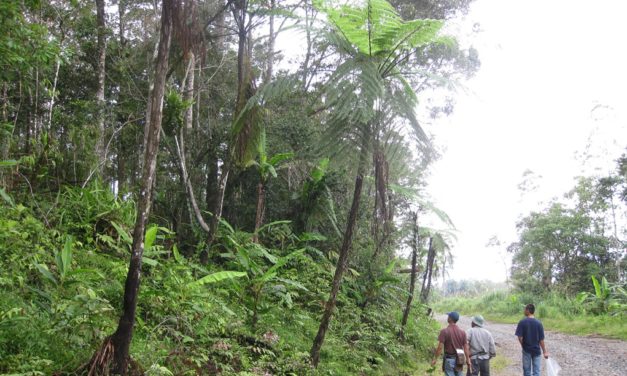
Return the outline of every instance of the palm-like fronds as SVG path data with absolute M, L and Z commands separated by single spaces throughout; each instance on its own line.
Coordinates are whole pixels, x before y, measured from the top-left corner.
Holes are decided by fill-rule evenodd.
M 429 150 L 429 139 L 418 123 L 415 113 L 417 98 L 412 88 L 400 72 L 399 68 L 414 51 L 419 47 L 434 43 L 447 43 L 449 39 L 437 36 L 443 22 L 436 20 L 420 20 L 404 21 L 390 4 L 383 0 L 365 0 L 356 6 L 352 5 L 335 6 L 330 2 L 320 1 L 315 3 L 316 7 L 327 15 L 332 31 L 327 40 L 349 57 L 340 64 L 330 78 L 326 90 L 327 107 L 334 108 L 328 120 L 329 133 L 326 140 L 335 143 L 339 140 L 355 140 L 354 133 L 363 133 L 363 126 L 370 128 L 376 125 L 377 112 L 381 112 L 381 104 L 390 100 L 395 103 L 387 109 L 394 111 L 388 118 L 400 117 L 406 119 L 413 131 L 419 144 Z M 371 130 L 371 136 L 377 134 Z
M 231 128 L 231 134 L 233 145 L 233 158 L 236 164 L 242 166 L 252 163 L 258 154 L 262 139 L 265 135 L 262 130 L 265 120 L 265 109 L 267 105 L 276 100 L 294 92 L 297 83 L 292 79 L 283 78 L 285 79 L 278 79 L 264 86 L 251 96 L 234 121 Z

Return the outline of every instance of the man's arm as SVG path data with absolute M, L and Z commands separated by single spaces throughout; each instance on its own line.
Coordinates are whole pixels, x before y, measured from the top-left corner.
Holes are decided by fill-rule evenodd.
M 490 358 L 492 358 L 496 356 L 495 342 L 492 336 L 493 335 L 490 335 L 489 348 L 489 352 Z
M 443 347 L 443 343 L 441 342 L 439 342 L 431 364 L 433 366 L 435 365 L 439 356 L 441 352 Z
M 467 365 L 471 371 L 472 372 L 471 354 L 469 348 L 468 342 L 466 341 L 464 345 L 464 353 L 465 351 L 466 361 Z
M 519 337 L 521 336 L 517 337 L 519 342 L 522 347 L 523 344 L 523 337 Z
M 540 340 L 539 343 L 543 353 L 545 359 L 547 359 L 549 358 L 549 354 L 546 349 L 545 346 L 544 340 Z

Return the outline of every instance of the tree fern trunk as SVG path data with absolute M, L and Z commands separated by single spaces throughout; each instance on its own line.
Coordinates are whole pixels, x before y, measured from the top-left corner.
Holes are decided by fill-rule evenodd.
M 266 194 L 265 187 L 263 181 L 259 181 L 257 189 L 257 198 L 256 213 L 255 226 L 253 238 L 253 242 L 258 242 L 258 231 L 262 224 L 265 210 L 265 192 Z
M 433 245 L 433 238 L 431 237 L 429 241 L 429 246 L 428 250 L 427 263 L 423 280 L 423 283 L 421 291 L 421 302 L 426 304 L 430 291 L 432 280 L 433 267 L 435 258 L 435 249 Z
M 357 219 L 363 185 L 363 179 L 368 151 L 367 145 L 362 146 L 358 170 L 355 180 L 354 194 L 341 249 L 336 267 L 329 298 L 325 305 L 325 307 L 318 332 L 314 340 L 310 354 L 312 363 L 315 368 L 319 364 L 320 352 L 335 306 L 337 295 L 339 291 L 344 271 L 346 267 L 352 242 L 353 234 Z
M 417 270 L 416 271 L 417 264 L 418 242 L 419 244 L 418 233 L 418 222 L 417 224 L 418 217 L 416 211 L 413 215 L 413 233 L 412 250 L 411 273 L 409 291 L 407 302 L 403 314 L 399 336 L 402 340 L 404 337 L 404 329 L 407 323 L 414 295 L 415 285 Z
M 168 63 L 172 24 L 172 11 L 175 0 L 163 0 L 162 9 L 160 38 L 158 50 L 158 55 L 155 70 L 154 87 L 150 98 L 151 108 L 151 120 L 146 130 L 147 140 L 144 156 L 141 187 L 136 220 L 133 236 L 132 253 L 124 291 L 123 312 L 116 331 L 110 339 L 114 347 L 113 364 L 113 374 L 126 374 L 128 369 L 129 349 L 134 327 L 137 299 L 140 283 L 145 230 L 151 208 L 152 194 L 152 188 L 155 177 L 157 157 L 159 145 L 163 100 Z

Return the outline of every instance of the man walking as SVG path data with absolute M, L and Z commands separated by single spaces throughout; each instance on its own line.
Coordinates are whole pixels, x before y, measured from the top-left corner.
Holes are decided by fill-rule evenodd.
M 542 323 L 534 318 L 535 308 L 534 304 L 527 304 L 524 313 L 526 317 L 519 322 L 515 333 L 522 347 L 522 359 L 524 376 L 540 376 L 541 372 L 541 355 L 542 353 L 547 360 L 550 354 L 546 351 L 544 340 L 544 331 Z
M 463 364 L 457 365 L 458 350 L 465 357 L 465 361 L 469 368 L 471 367 L 468 345 L 466 338 L 466 333 L 456 325 L 460 315 L 456 312 L 449 312 L 447 320 L 448 326 L 440 331 L 438 339 L 439 342 L 431 365 L 435 367 L 436 361 L 444 348 L 443 370 L 446 376 L 463 376 Z
M 472 367 L 470 367 L 467 375 L 478 376 L 490 376 L 490 370 L 489 363 L 491 358 L 496 356 L 495 343 L 493 338 L 490 332 L 484 328 L 485 321 L 481 315 L 478 315 L 472 318 L 472 328 L 467 331 L 467 337 L 469 346 L 470 356 Z

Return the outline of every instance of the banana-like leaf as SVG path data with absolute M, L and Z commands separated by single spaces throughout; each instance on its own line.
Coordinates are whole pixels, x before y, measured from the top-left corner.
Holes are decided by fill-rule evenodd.
M 156 239 L 159 228 L 158 226 L 154 225 L 153 225 L 146 231 L 144 243 L 144 249 L 146 250 L 151 249 Z
M 35 263 L 33 264 L 44 277 L 52 282 L 56 285 L 58 284 L 57 280 L 49 270 L 47 266 L 43 264 Z
M 10 167 L 14 166 L 18 164 L 18 161 L 16 160 L 1 160 L 0 163 L 0 168 L 3 167 Z
M 174 258 L 176 262 L 181 263 L 183 263 L 183 257 L 181 256 L 177 246 L 174 244 L 172 248 L 172 253 Z
M 6 192 L 3 188 L 0 188 L 0 197 L 2 197 L 5 202 L 9 204 L 9 206 L 14 207 L 15 205 L 12 199 Z
M 282 162 L 290 159 L 294 157 L 294 153 L 289 152 L 291 153 L 280 153 L 276 154 L 270 158 L 269 163 L 270 165 L 275 166 Z
M 302 254 L 305 250 L 304 248 L 295 251 L 285 256 L 278 259 L 275 265 L 268 269 L 264 274 L 259 277 L 257 281 L 263 283 L 267 282 L 275 277 L 278 270 L 280 268 L 293 258 L 298 256 Z
M 60 272 L 63 278 L 70 270 L 71 268 L 72 255 L 73 243 L 73 238 L 71 235 L 67 235 L 64 247 L 61 253 L 61 268 Z
M 111 221 L 111 225 L 115 228 L 118 234 L 122 239 L 125 242 L 129 245 L 132 244 L 132 238 L 127 231 L 120 226 L 120 225 L 115 222 Z
M 278 221 L 271 222 L 267 224 L 266 224 L 258 229 L 257 232 L 258 233 L 264 230 L 273 226 L 284 224 L 289 224 L 292 222 L 289 220 L 280 220 Z
M 278 278 L 276 280 L 284 283 L 291 286 L 304 291 L 309 291 L 305 286 L 298 282 L 290 279 Z
M 154 267 L 158 265 L 159 264 L 158 261 L 155 260 L 151 258 L 144 256 L 142 256 L 142 262 L 150 266 Z
M 602 298 L 602 294 L 601 287 L 598 280 L 597 279 L 593 274 L 591 277 L 594 287 L 596 297 L 600 299 Z
M 231 279 L 246 277 L 247 273 L 246 272 L 230 271 L 222 271 L 210 274 L 196 281 L 192 282 L 187 285 L 189 287 L 196 287 L 201 286 L 207 284 L 211 284 L 219 282 L 228 279 L 233 280 Z

